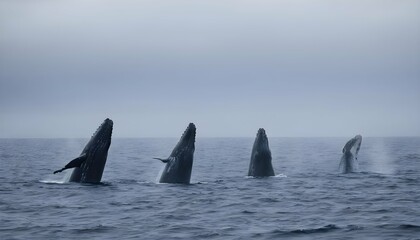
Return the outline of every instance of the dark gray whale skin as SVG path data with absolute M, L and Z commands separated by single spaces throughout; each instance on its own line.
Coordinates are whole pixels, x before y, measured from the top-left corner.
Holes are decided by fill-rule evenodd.
M 195 146 L 196 128 L 194 124 L 190 123 L 177 144 L 170 155 L 167 159 L 154 158 L 160 160 L 166 164 L 163 171 L 159 181 L 161 183 L 172 183 L 189 184 L 191 176 Z
M 257 133 L 256 139 L 255 139 L 251 155 L 250 163 L 249 167 L 248 176 L 258 177 L 262 177 L 275 176 L 274 171 L 272 165 L 272 158 L 268 140 L 267 136 L 264 129 L 260 128 Z
M 339 168 L 342 174 L 343 173 L 349 173 L 357 171 L 358 167 L 358 160 L 357 162 L 358 153 L 360 149 L 362 140 L 362 136 L 360 135 L 356 135 L 356 136 L 348 141 L 343 148 L 342 152 L 343 154 L 340 163 Z
M 70 168 L 74 168 L 69 181 L 71 182 L 92 183 L 100 183 L 102 177 L 106 162 L 109 148 L 111 144 L 111 139 L 113 128 L 113 121 L 107 118 L 104 121 L 93 135 L 81 153 L 79 157 L 69 162 L 65 167 L 60 170 L 54 172 L 54 174 Z

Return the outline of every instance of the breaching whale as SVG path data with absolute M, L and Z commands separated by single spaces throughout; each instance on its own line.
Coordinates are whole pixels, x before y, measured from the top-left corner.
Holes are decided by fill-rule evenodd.
M 358 160 L 357 162 L 358 153 L 360 149 L 362 140 L 362 136 L 360 135 L 356 135 L 356 136 L 348 141 L 343 148 L 342 152 L 343 152 L 340 163 L 339 168 L 341 173 L 347 173 L 354 172 L 358 170 Z
M 111 143 L 111 139 L 113 127 L 113 121 L 107 118 L 99 127 L 85 147 L 79 157 L 76 158 L 71 161 L 63 168 L 54 172 L 54 174 L 61 172 L 66 169 L 74 168 L 71 176 L 69 182 L 95 183 L 99 183 L 101 180 L 106 162 L 109 148 Z
M 159 183 L 176 183 L 189 184 L 190 180 L 193 162 L 193 158 L 195 147 L 196 128 L 194 124 L 190 123 L 177 144 L 170 155 L 167 159 L 155 158 L 161 161 L 166 164 L 160 178 Z
M 273 176 L 275 175 L 272 165 L 272 158 L 268 140 L 267 136 L 264 129 L 260 128 L 257 133 L 254 143 L 251 155 L 250 163 L 249 167 L 248 176 L 260 177 Z

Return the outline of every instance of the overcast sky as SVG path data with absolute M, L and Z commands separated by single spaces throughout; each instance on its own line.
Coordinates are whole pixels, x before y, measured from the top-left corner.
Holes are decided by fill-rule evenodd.
M 179 137 L 190 121 L 196 123 L 198 137 L 254 137 L 259 127 L 264 127 L 269 137 L 336 136 L 352 137 L 357 134 L 365 136 L 420 136 L 420 1 L 362 0 L 343 1 L 281 0 L 272 1 L 192 0 L 109 1 L 103 0 L 50 0 L 32 1 L 2 0 L 0 4 L 0 137 L 90 137 L 100 123 L 108 117 L 114 120 L 114 137 Z

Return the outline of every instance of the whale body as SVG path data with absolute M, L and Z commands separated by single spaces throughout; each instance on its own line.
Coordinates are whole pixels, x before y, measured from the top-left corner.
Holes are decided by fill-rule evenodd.
M 262 128 L 260 128 L 257 133 L 254 143 L 251 155 L 250 163 L 249 167 L 248 176 L 260 177 L 275 176 L 274 171 L 272 165 L 272 158 L 268 140 L 265 130 Z
M 113 127 L 113 121 L 107 118 L 104 121 L 93 135 L 82 151 L 79 157 L 76 158 L 71 161 L 61 169 L 54 172 L 54 174 L 61 172 L 67 169 L 74 168 L 74 169 L 69 180 L 70 182 L 93 183 L 99 183 L 102 177 L 106 162 L 109 148 L 111 144 L 111 139 Z
M 342 152 L 343 154 L 340 161 L 339 169 L 341 173 L 349 173 L 358 171 L 358 153 L 360 149 L 362 140 L 362 136 L 360 135 L 356 135 L 356 136 L 348 141 L 343 148 Z
M 168 158 L 164 159 L 160 158 L 154 158 L 160 160 L 166 164 L 160 178 L 159 183 L 176 183 L 189 184 L 191 176 L 195 146 L 196 128 L 194 124 L 190 123 L 177 144 Z

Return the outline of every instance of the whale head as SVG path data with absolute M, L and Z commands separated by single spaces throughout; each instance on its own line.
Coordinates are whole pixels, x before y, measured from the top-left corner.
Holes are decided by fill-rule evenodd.
M 348 141 L 343 148 L 342 152 L 345 154 L 350 154 L 350 153 L 356 157 L 357 159 L 357 155 L 360 149 L 362 140 L 362 136 L 360 135 L 356 135 L 356 136 Z
M 181 159 L 183 155 L 188 154 L 194 153 L 195 147 L 196 127 L 193 123 L 189 123 L 188 127 L 187 128 L 184 132 L 179 141 L 173 150 L 170 156 L 171 157 L 181 157 Z
M 254 144 L 254 148 L 259 151 L 270 151 L 269 146 L 268 138 L 264 129 L 263 128 L 259 128 L 259 130 L 258 130 Z

